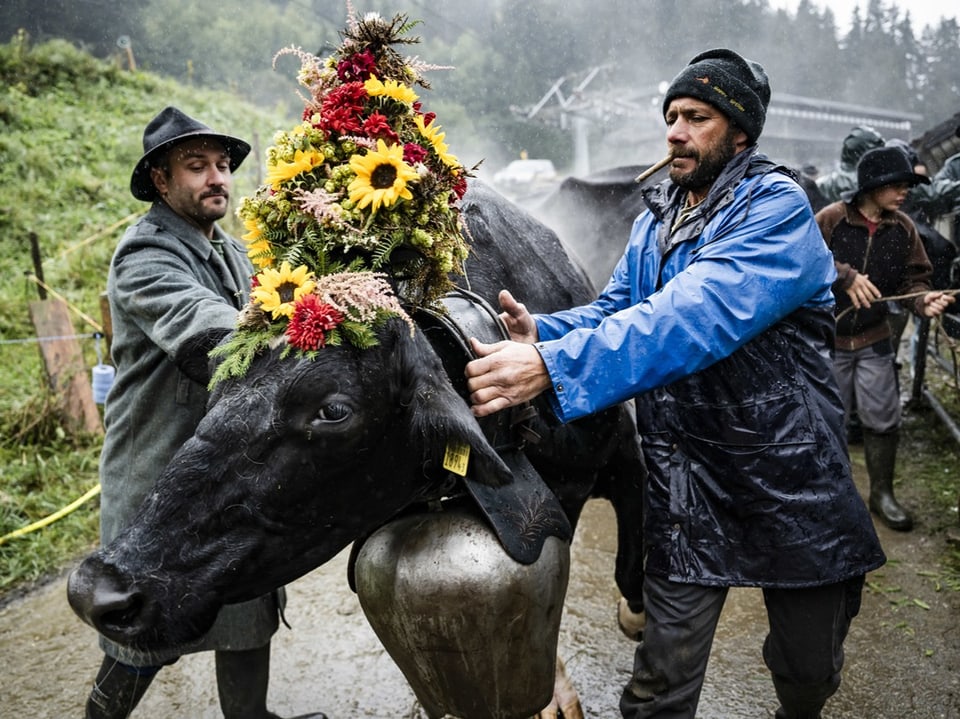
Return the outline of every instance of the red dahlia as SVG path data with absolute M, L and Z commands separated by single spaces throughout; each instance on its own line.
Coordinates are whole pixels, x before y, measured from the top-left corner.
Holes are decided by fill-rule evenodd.
M 324 302 L 315 294 L 308 294 L 301 297 L 295 305 L 292 316 L 287 326 L 285 333 L 290 344 L 298 349 L 306 351 L 316 350 L 324 347 L 326 342 L 326 333 L 334 329 L 344 321 L 344 314 L 331 305 Z

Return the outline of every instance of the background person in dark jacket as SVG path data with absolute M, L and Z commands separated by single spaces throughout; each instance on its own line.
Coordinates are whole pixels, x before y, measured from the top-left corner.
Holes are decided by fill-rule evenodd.
M 882 565 L 884 558 L 868 512 L 853 483 L 843 432 L 843 409 L 832 372 L 834 266 L 805 195 L 792 174 L 757 152 L 771 91 L 763 68 L 728 49 L 699 54 L 671 83 L 663 103 L 671 161 L 668 180 L 643 191 L 648 210 L 636 218 L 626 250 L 604 290 L 593 304 L 550 315 L 531 315 L 506 292 L 500 296 L 513 341 L 473 345 L 479 357 L 466 366 L 475 415 L 483 416 L 547 392 L 559 417 L 565 422 L 634 397 L 648 474 L 643 487 L 646 560 L 642 599 L 647 619 L 620 706 L 623 717 L 695 717 L 713 637 L 729 586 L 761 586 L 771 628 L 762 650 L 780 702 L 777 718 L 815 718 L 839 685 L 848 624 L 858 612 L 865 573 Z
M 844 193 L 854 191 L 856 187 L 856 170 L 859 160 L 867 151 L 884 146 L 885 142 L 881 134 L 870 126 L 853 126 L 842 142 L 839 165 L 828 173 L 817 178 L 816 184 L 822 196 L 829 202 L 841 201 Z
M 926 183 L 919 182 L 911 187 L 900 209 L 908 215 L 914 223 L 932 267 L 930 282 L 932 289 L 950 289 L 953 283 L 952 270 L 957 254 L 957 249 L 953 242 L 941 234 L 934 226 L 941 215 L 950 213 L 960 199 L 960 182 L 941 179 Z M 905 153 L 916 174 L 929 177 L 928 169 L 912 146 L 904 141 L 896 138 L 887 141 L 886 145 L 900 149 Z M 911 314 L 902 310 L 894 312 L 894 307 L 890 306 L 892 313 L 888 319 L 891 326 L 894 354 L 898 353 L 902 335 Z
M 893 478 L 901 415 L 900 399 L 887 305 L 881 298 L 913 294 L 902 306 L 922 317 L 936 317 L 954 300 L 942 291 L 932 291 L 929 280 L 933 271 L 914 223 L 900 208 L 913 185 L 930 181 L 915 171 L 905 153 L 898 147 L 882 147 L 865 153 L 858 164 L 858 189 L 845 200 L 830 205 L 815 215 L 821 231 L 834 256 L 838 275 L 833 287 L 837 302 L 837 328 L 835 370 L 847 413 L 855 407 L 863 428 L 864 453 L 870 482 L 869 507 L 887 526 L 901 531 L 912 528 L 912 518 L 893 496 Z
M 143 136 L 143 155 L 132 173 L 131 191 L 135 198 L 152 203 L 150 210 L 125 232 L 112 258 L 107 285 L 114 335 L 111 350 L 118 373 L 105 402 L 106 434 L 101 456 L 101 542 L 108 543 L 125 527 L 176 450 L 193 434 L 205 412 L 208 396 L 208 351 L 235 326 L 237 314 L 246 302 L 253 269 L 244 247 L 216 224 L 227 212 L 233 173 L 251 150 L 245 141 L 216 132 L 175 108 L 167 107 L 148 123 Z M 163 655 L 141 653 L 100 638 L 105 655 L 86 706 L 87 719 L 119 719 L 129 716 L 160 668 L 188 651 L 214 650 L 220 704 L 226 719 L 276 719 L 266 708 L 271 636 L 277 630 L 280 596 L 268 595 L 253 601 L 224 607 L 209 634 L 195 646 Z

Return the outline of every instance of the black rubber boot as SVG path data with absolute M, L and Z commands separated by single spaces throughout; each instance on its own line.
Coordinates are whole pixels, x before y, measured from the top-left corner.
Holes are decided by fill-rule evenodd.
M 777 696 L 781 704 L 775 715 L 776 719 L 820 719 L 822 709 L 826 702 L 836 691 L 840 683 L 839 675 L 830 681 L 817 684 L 803 685 L 790 683 L 774 675 L 773 680 Z
M 281 719 L 266 708 L 266 699 L 269 680 L 270 644 L 257 649 L 242 651 L 215 651 L 216 674 L 220 704 L 225 719 Z M 292 719 L 327 719 L 323 713 L 310 713 Z
M 122 664 L 106 655 L 95 679 L 93 688 L 87 701 L 85 713 L 86 719 L 126 719 L 137 705 L 159 670 L 159 667 L 137 668 Z
M 864 430 L 864 453 L 870 486 L 869 499 L 869 507 L 888 528 L 900 531 L 909 531 L 913 525 L 912 517 L 896 500 L 893 493 L 893 481 L 899 434 L 898 430 L 885 433 L 878 433 L 868 430 Z

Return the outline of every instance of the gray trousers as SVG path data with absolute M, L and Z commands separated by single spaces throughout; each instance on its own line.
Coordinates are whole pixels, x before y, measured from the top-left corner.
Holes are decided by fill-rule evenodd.
M 836 349 L 833 370 L 839 386 L 846 417 L 850 417 L 852 410 L 856 409 L 862 426 L 877 433 L 889 433 L 899 428 L 901 421 L 901 407 L 895 357 L 889 342 L 883 341 L 858 350 L 851 351 Z
M 675 583 L 663 578 L 647 575 L 644 584 L 644 598 L 647 621 L 642 640 L 635 651 L 633 675 L 620 699 L 620 710 L 625 719 L 694 719 L 717 625 L 729 588 Z M 792 719 L 812 719 L 819 716 L 822 706 L 838 687 L 844 658 L 843 646 L 852 618 L 859 612 L 864 576 L 835 584 L 801 589 L 763 589 L 770 629 L 763 646 L 763 658 L 770 671 L 782 707 L 777 716 Z

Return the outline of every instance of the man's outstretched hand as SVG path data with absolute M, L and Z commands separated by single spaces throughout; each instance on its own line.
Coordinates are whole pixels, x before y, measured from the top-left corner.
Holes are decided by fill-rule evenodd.
M 499 315 L 510 333 L 511 339 L 517 342 L 534 343 L 538 340 L 538 331 L 533 317 L 527 310 L 524 304 L 517 302 L 510 292 L 502 289 L 498 297 L 503 312 Z
M 545 365 L 537 349 L 531 344 L 509 341 L 487 344 L 471 338 L 471 345 L 478 358 L 468 363 L 465 371 L 474 416 L 481 417 L 529 401 L 551 386 Z
M 518 302 L 508 290 L 502 290 L 498 296 L 503 311 L 500 316 L 511 335 L 511 340 L 490 344 L 480 342 L 474 338 L 469 339 L 478 358 L 468 363 L 465 372 L 468 382 L 473 413 L 480 417 L 529 401 L 551 386 L 547 370 L 539 353 L 533 345 L 539 337 L 534 319 L 523 304 Z

